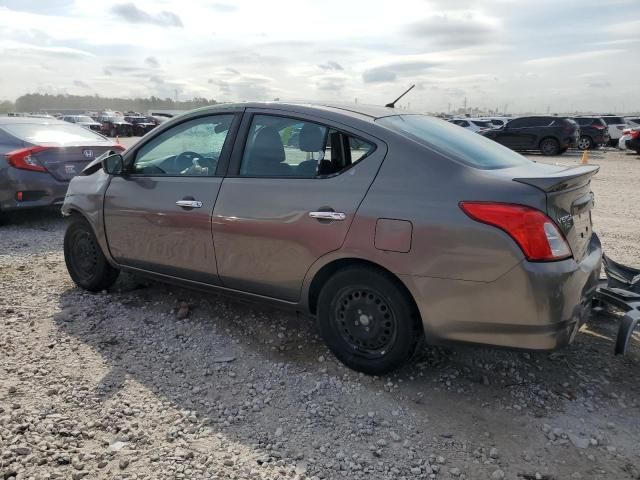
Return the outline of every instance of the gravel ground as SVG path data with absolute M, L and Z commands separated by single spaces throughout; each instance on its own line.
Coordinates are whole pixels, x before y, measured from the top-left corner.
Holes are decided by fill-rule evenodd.
M 611 356 L 615 321 L 599 316 L 583 328 L 572 346 L 556 353 L 522 353 L 471 347 L 425 350 L 421 358 L 396 374 L 379 378 L 362 376 L 341 366 L 323 345 L 310 321 L 258 304 L 245 304 L 220 296 L 199 293 L 123 275 L 109 293 L 91 294 L 78 290 L 67 276 L 62 253 L 63 223 L 55 210 L 10 215 L 0 227 L 0 480 L 33 478 L 224 479 L 420 479 L 640 479 L 640 343 L 637 337 L 626 358 Z M 609 151 L 590 155 L 603 168 L 592 184 L 596 195 L 595 226 L 610 256 L 640 267 L 640 156 Z M 535 156 L 535 160 L 576 164 L 579 154 L 567 154 L 559 160 Z

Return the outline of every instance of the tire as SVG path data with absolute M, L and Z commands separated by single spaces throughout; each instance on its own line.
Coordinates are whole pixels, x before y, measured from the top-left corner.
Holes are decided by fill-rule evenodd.
M 323 287 L 318 297 L 318 330 L 329 348 L 339 360 L 351 369 L 371 375 L 382 375 L 399 368 L 411 358 L 424 340 L 424 334 L 418 313 L 408 295 L 395 281 L 376 269 L 364 267 L 349 267 L 334 274 Z
M 550 137 L 542 140 L 539 145 L 540 151 L 544 155 L 551 156 L 556 155 L 560 152 L 560 148 L 559 143 L 556 139 Z
M 110 134 L 109 136 L 113 138 L 117 136 L 117 131 L 115 127 L 112 127 L 110 130 Z
M 593 148 L 594 146 L 593 139 L 592 141 L 591 137 L 584 135 L 586 136 L 581 136 L 578 141 L 577 146 L 580 150 L 588 150 Z
M 92 292 L 96 292 L 109 288 L 116 280 L 120 271 L 110 265 L 104 255 L 89 223 L 82 218 L 73 218 L 67 227 L 64 238 L 64 256 L 67 269 L 72 279 L 79 287 Z

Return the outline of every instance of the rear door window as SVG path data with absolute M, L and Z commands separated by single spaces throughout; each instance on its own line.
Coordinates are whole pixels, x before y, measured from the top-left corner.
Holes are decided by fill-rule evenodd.
M 249 177 L 275 177 L 320 178 L 338 174 L 369 155 L 375 148 L 373 144 L 324 125 L 313 122 L 292 118 L 268 115 L 254 115 L 247 139 L 240 168 L 240 176 Z

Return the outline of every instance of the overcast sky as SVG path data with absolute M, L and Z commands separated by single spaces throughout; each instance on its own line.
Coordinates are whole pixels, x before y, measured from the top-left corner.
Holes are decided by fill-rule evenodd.
M 124 1 L 92 0 L 0 0 L 0 99 L 11 99 L 28 92 L 83 94 L 118 96 L 205 97 L 222 101 L 267 100 L 324 100 L 387 103 L 413 82 L 418 86 L 402 103 L 415 110 L 440 111 L 461 106 L 466 96 L 468 105 L 503 109 L 506 104 L 509 112 L 538 111 L 640 111 L 640 0 L 399 0 L 395 1 L 315 0 L 146 0 Z

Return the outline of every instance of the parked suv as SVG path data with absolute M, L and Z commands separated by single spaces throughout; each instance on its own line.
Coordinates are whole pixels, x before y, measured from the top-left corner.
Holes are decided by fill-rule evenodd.
M 617 146 L 619 140 L 622 135 L 623 130 L 629 127 L 624 117 L 619 116 L 607 115 L 603 115 L 601 118 L 604 120 L 608 127 L 608 130 L 610 137 L 609 145 L 613 146 Z
M 573 119 L 565 117 L 543 116 L 531 116 L 513 119 L 501 128 L 480 132 L 480 134 L 514 150 L 521 151 L 538 150 L 544 155 L 555 155 L 563 153 L 569 148 L 577 146 L 580 130 L 577 124 Z
M 609 144 L 610 138 L 607 125 L 603 119 L 599 117 L 578 117 L 574 119 L 580 128 L 580 136 L 578 142 L 578 147 L 582 150 L 591 149 L 599 146 Z

